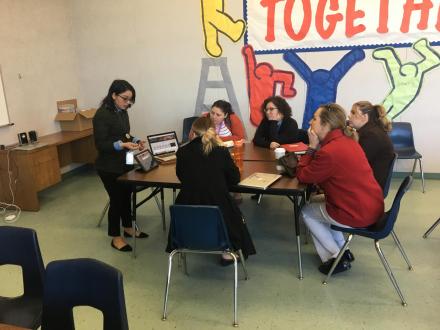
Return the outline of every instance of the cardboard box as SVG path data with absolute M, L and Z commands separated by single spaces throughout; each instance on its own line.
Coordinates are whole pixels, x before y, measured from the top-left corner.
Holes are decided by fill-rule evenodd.
M 58 112 L 55 118 L 55 120 L 59 122 L 62 131 L 80 131 L 92 128 L 93 127 L 92 120 L 97 110 L 93 108 L 89 109 L 81 110 L 74 112 Z M 72 100 L 58 101 L 57 104 L 58 109 L 63 108 L 63 105 L 68 104 L 74 104 L 76 110 L 77 104 L 76 98 Z

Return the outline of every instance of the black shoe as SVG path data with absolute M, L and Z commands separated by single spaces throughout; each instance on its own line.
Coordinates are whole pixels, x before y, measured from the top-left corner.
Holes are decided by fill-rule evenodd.
M 343 255 L 341 259 L 343 259 L 351 263 L 352 262 L 356 259 L 355 258 L 354 256 L 348 248 L 347 250 L 345 250 Z
M 253 194 L 255 195 L 251 195 L 251 199 L 254 200 L 258 200 L 260 196 L 260 194 Z
M 111 242 L 111 246 L 115 249 L 122 252 L 128 252 L 132 251 L 132 247 L 128 244 L 127 244 L 122 247 L 118 249 L 114 244 L 112 240 Z
M 346 271 L 350 269 L 352 265 L 348 261 L 341 258 L 341 259 L 335 268 L 332 274 L 334 274 Z M 335 260 L 335 258 L 331 258 L 318 267 L 319 271 L 324 274 L 327 275 L 329 272 Z
M 149 236 L 149 235 L 143 232 L 140 232 L 137 236 L 136 234 L 136 238 L 140 238 L 140 239 L 144 238 L 148 238 Z M 132 238 L 132 235 L 124 231 L 124 237 L 131 238 Z

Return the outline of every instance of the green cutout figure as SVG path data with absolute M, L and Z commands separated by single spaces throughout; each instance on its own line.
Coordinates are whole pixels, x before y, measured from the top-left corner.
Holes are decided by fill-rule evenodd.
M 388 115 L 391 119 L 395 118 L 408 108 L 418 95 L 422 85 L 424 74 L 440 65 L 440 56 L 430 45 L 427 39 L 423 38 L 415 42 L 412 47 L 423 59 L 417 63 L 413 62 L 409 62 L 402 64 L 400 59 L 395 51 L 393 47 L 387 47 L 379 48 L 373 51 L 373 58 L 379 60 L 383 61 L 387 71 L 388 77 L 393 87 L 382 103 Z

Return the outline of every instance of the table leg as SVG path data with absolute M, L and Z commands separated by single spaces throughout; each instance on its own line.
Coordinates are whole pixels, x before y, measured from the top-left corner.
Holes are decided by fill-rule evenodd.
M 136 185 L 132 185 L 132 226 L 134 235 L 133 236 L 133 246 L 132 257 L 135 258 L 136 258 L 136 230 L 137 226 L 136 221 L 136 203 L 137 205 L 136 196 L 137 192 L 136 189 Z
M 161 203 L 161 209 L 162 217 L 163 231 L 166 231 L 165 211 L 164 196 L 164 190 L 162 187 L 160 191 Z
M 299 272 L 298 277 L 301 281 L 303 278 L 302 264 L 301 253 L 301 242 L 300 238 L 299 211 L 299 204 L 298 197 L 296 194 L 294 197 L 293 195 L 294 213 L 295 228 L 296 236 L 297 249 L 298 259 L 298 264 Z

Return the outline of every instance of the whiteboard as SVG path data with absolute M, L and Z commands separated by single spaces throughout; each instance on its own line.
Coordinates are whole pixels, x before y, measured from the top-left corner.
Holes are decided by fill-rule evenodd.
M 3 83 L 1 71 L 1 67 L 0 70 L 0 127 L 9 125 L 10 123 L 6 100 L 5 96 Z

